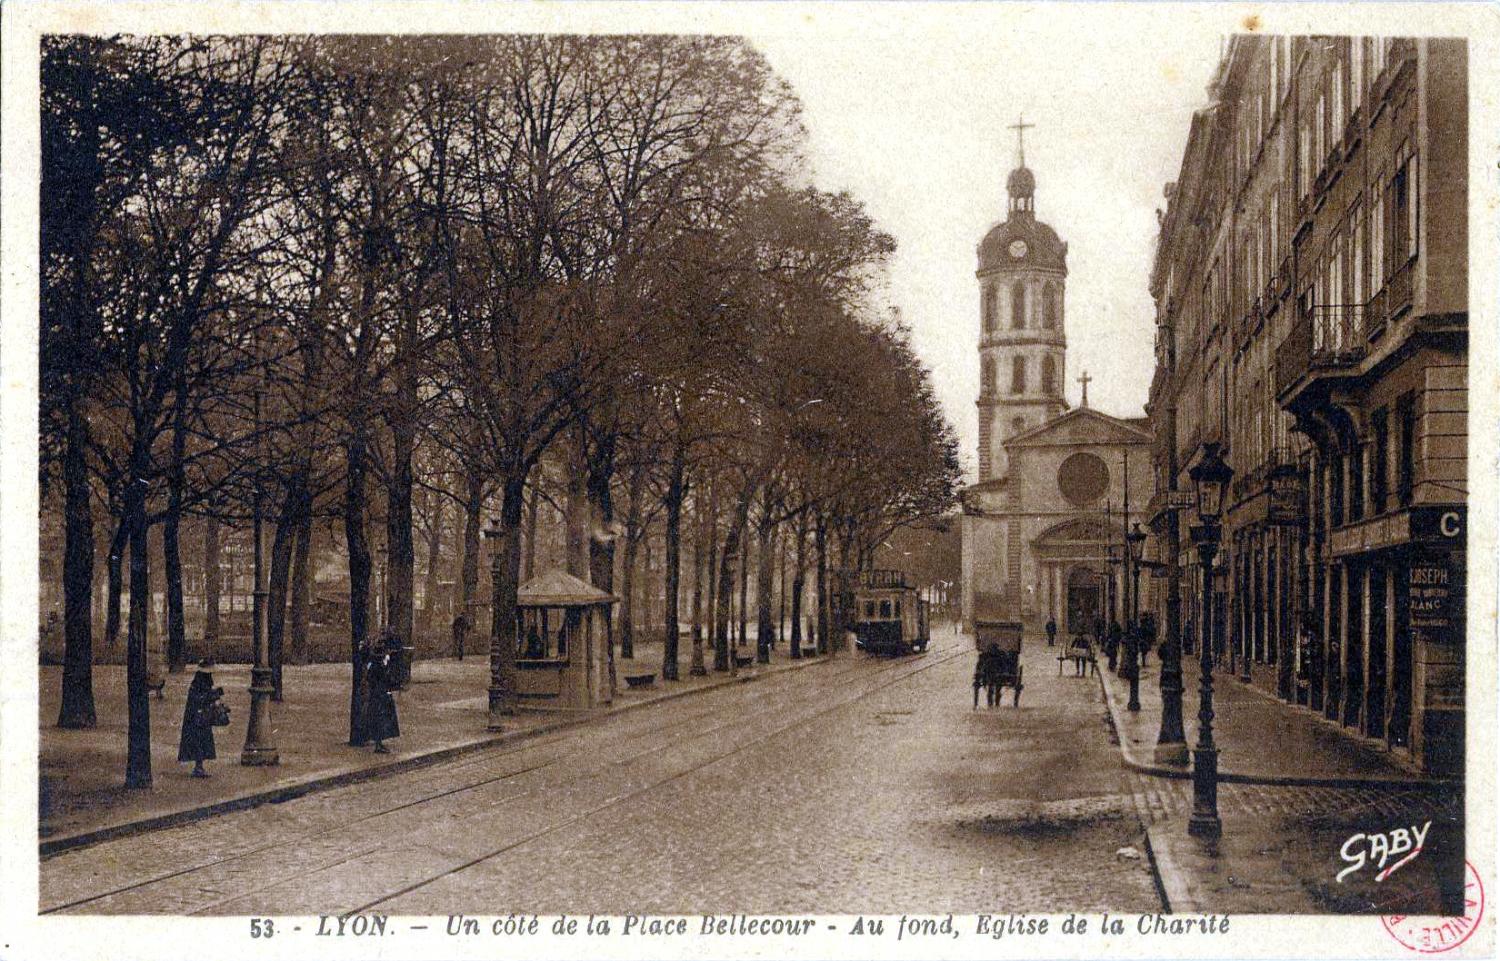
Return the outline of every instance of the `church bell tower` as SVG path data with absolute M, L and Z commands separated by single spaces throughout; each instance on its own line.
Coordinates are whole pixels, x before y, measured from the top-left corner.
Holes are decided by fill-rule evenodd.
M 1007 468 L 1004 443 L 1010 438 L 1059 416 L 1068 407 L 1063 397 L 1066 345 L 1064 316 L 1067 246 L 1050 226 L 1035 219 L 1035 176 L 1024 162 L 1024 131 L 1034 125 L 1019 121 L 1010 127 L 1017 132 L 1017 164 L 1007 177 L 1008 218 L 990 228 L 978 246 L 976 275 L 979 293 L 981 388 L 977 404 L 979 415 L 979 482 L 1004 478 Z

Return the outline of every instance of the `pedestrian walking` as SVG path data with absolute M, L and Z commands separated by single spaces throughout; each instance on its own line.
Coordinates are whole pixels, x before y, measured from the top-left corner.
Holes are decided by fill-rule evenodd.
M 200 662 L 188 689 L 180 735 L 178 757 L 179 762 L 194 761 L 191 777 L 206 778 L 210 776 L 204 767 L 204 761 L 216 758 L 213 727 L 228 724 L 228 710 L 221 700 L 225 689 L 214 686 L 212 673 L 215 667 L 212 658 L 205 657 Z
M 1112 621 L 1109 626 L 1106 643 L 1106 652 L 1108 667 L 1111 671 L 1116 671 L 1122 638 L 1122 629 L 1118 622 Z
M 1047 638 L 1047 645 L 1050 647 L 1054 646 L 1058 627 L 1054 617 L 1049 617 L 1045 627 Z
M 1145 665 L 1148 655 L 1156 643 L 1156 623 L 1153 615 L 1149 612 L 1142 615 L 1138 622 L 1139 661 L 1141 666 Z
M 374 742 L 374 753 L 390 753 L 383 741 L 399 737 L 399 726 L 395 702 L 392 694 L 394 667 L 388 645 L 372 646 L 364 652 L 364 676 L 365 690 L 364 707 L 361 718 L 361 743 Z

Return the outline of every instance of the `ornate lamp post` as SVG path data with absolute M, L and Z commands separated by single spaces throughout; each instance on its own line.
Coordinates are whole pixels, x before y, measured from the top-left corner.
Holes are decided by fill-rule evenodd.
M 1142 549 L 1147 536 L 1136 523 L 1125 537 L 1126 544 L 1129 580 L 1128 590 L 1129 606 L 1127 617 L 1127 628 L 1125 658 L 1125 673 L 1128 680 L 1130 693 L 1127 709 L 1131 711 L 1139 711 L 1139 642 L 1139 578 Z
M 1202 577 L 1201 620 L 1199 737 L 1193 751 L 1194 806 L 1188 825 L 1189 834 L 1200 838 L 1217 839 L 1223 831 L 1217 808 L 1217 750 L 1212 737 L 1213 699 L 1211 625 L 1212 621 L 1213 561 L 1218 549 L 1224 492 L 1234 472 L 1222 459 L 1219 442 L 1204 443 L 1198 462 L 1188 473 L 1195 487 L 1200 525 L 1193 528 L 1192 535 L 1199 552 Z
M 241 761 L 245 766 L 270 766 L 279 764 L 279 753 L 272 739 L 270 704 L 275 691 L 274 674 L 270 662 L 266 625 L 267 595 L 263 557 L 263 490 L 262 475 L 265 447 L 261 419 L 263 387 L 259 382 L 255 388 L 253 413 L 256 432 L 260 436 L 257 442 L 258 459 L 253 494 L 253 624 L 254 658 L 249 689 L 251 703 Z M 255 346 L 259 352 L 258 338 Z
M 501 631 L 500 619 L 502 584 L 501 528 L 498 517 L 492 517 L 490 525 L 482 533 L 490 545 L 492 582 L 490 646 L 489 656 L 490 680 L 488 691 L 488 714 L 487 729 L 491 731 L 503 730 L 502 714 L 506 691 L 502 670 L 500 643 Z

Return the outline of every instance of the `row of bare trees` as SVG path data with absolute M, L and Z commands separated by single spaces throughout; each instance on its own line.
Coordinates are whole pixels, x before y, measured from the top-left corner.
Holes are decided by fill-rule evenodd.
M 431 504 L 452 504 L 461 522 L 458 603 L 468 611 L 478 602 L 482 526 L 498 522 L 498 581 L 491 639 L 510 678 L 528 503 L 534 543 L 537 497 L 555 497 L 566 523 L 568 567 L 606 590 L 637 573 L 636 550 L 656 523 L 664 546 L 664 677 L 678 678 L 682 621 L 693 621 L 692 671 L 729 663 L 729 602 L 737 570 L 756 568 L 759 649 L 767 657 L 775 544 L 795 552 L 794 626 L 806 569 L 815 571 L 822 616 L 830 567 L 858 568 L 892 527 L 946 511 L 959 475 L 954 440 L 899 318 L 878 306 L 881 270 L 894 245 L 853 200 L 798 184 L 802 137 L 797 101 L 752 47 L 735 38 L 50 37 L 43 48 L 41 401 L 43 502 L 63 514 L 64 669 L 60 726 L 92 727 L 94 541 L 107 539 L 110 610 L 128 582 L 129 786 L 151 783 L 147 646 L 152 528 L 160 527 L 168 667 L 179 670 L 186 656 L 181 525 L 202 519 L 208 553 L 216 552 L 219 524 L 241 529 L 261 497 L 272 525 L 267 623 L 279 693 L 283 638 L 304 633 L 314 521 L 335 520 L 347 564 L 350 661 L 371 634 L 376 542 L 385 542 L 383 619 L 401 638 L 414 637 L 419 505 L 426 504 L 428 596 L 445 540 Z M 217 592 L 217 559 L 204 563 Z

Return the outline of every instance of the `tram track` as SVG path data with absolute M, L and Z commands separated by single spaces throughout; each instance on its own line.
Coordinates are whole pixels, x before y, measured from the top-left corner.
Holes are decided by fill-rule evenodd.
M 596 816 L 645 793 L 690 776 L 743 752 L 761 746 L 768 740 L 825 715 L 838 711 L 925 671 L 933 669 L 966 653 L 961 649 L 941 655 L 935 653 L 914 669 L 897 673 L 896 677 L 865 688 L 858 693 L 779 727 L 765 734 L 663 778 L 657 779 L 541 830 L 533 832 L 431 877 L 402 887 L 379 898 L 344 912 L 344 916 L 370 911 L 388 902 L 468 870 L 520 847 Z
M 788 677 L 785 685 L 774 688 L 748 713 L 739 710 L 732 717 L 682 738 L 682 732 L 700 725 L 722 710 L 709 703 L 666 723 L 650 724 L 649 711 L 604 720 L 606 724 L 590 727 L 578 747 L 519 767 L 507 764 L 519 757 L 555 748 L 559 743 L 577 739 L 577 729 L 510 747 L 500 747 L 432 767 L 421 780 L 446 782 L 444 789 L 419 791 L 413 797 L 352 816 L 347 811 L 337 815 L 337 823 L 311 831 L 300 830 L 245 850 L 40 908 L 40 915 L 63 913 L 219 870 L 293 846 L 315 855 L 319 841 L 334 840 L 338 835 L 373 826 L 372 822 L 422 805 L 452 803 L 466 794 L 562 765 L 588 755 L 608 754 L 605 748 L 616 740 L 647 739 L 651 745 L 625 756 L 610 757 L 611 764 L 628 765 L 676 746 L 681 746 L 786 710 L 787 705 L 804 699 L 810 686 L 836 686 L 852 673 L 873 679 L 895 673 L 896 679 L 869 689 L 868 693 L 960 655 L 961 649 L 943 657 L 937 652 L 922 658 L 924 664 L 910 671 L 911 661 L 896 661 L 868 672 L 865 661 L 854 659 L 833 662 L 836 671 Z M 377 848 L 362 846 L 354 852 L 339 847 L 339 857 L 309 866 L 304 874 L 325 870 L 372 853 Z M 195 904 L 191 913 L 211 912 L 215 906 L 252 894 L 256 891 L 236 891 L 231 897 L 207 904 Z M 456 786 L 451 783 L 455 771 L 482 774 Z M 732 686 L 710 692 L 709 696 L 730 696 L 739 688 Z M 564 779 L 561 786 L 590 776 L 585 771 Z M 525 790 L 500 802 L 509 804 L 534 792 Z M 123 839 L 79 851 L 113 847 L 127 842 Z M 255 890 L 271 887 L 291 879 L 284 876 Z M 336 791 L 369 790 L 368 783 Z M 338 800 L 324 793 L 322 803 L 331 806 Z M 50 860 L 66 863 L 72 851 Z M 622 802 L 628 795 L 608 801 L 605 807 Z M 820 711 L 794 723 L 802 723 L 827 711 Z M 305 797 L 288 803 L 306 803 Z

